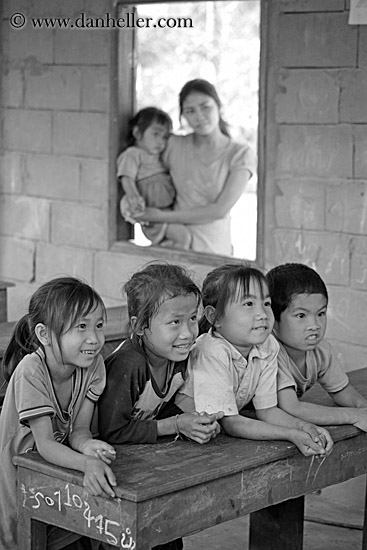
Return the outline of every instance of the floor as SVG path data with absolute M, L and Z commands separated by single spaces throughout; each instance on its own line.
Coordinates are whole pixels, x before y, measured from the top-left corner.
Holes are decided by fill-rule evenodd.
M 306 502 L 304 532 L 304 550 L 360 550 L 362 546 L 362 531 L 364 508 L 366 476 L 361 476 L 347 482 L 333 486 L 316 493 L 311 494 L 306 497 Z M 248 550 L 248 515 L 244 517 L 227 522 L 193 535 L 184 539 L 184 550 Z

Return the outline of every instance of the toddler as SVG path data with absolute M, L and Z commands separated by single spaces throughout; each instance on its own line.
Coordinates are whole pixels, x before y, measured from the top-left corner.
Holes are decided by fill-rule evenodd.
M 154 107 L 148 107 L 138 112 L 132 120 L 130 126 L 129 140 L 130 146 L 120 154 L 117 160 L 117 175 L 124 191 L 124 195 L 120 203 L 120 211 L 125 220 L 131 223 L 135 223 L 134 215 L 144 213 L 145 207 L 166 208 L 172 207 L 175 196 L 175 191 L 169 173 L 162 163 L 161 156 L 166 146 L 168 138 L 172 128 L 172 123 L 168 114 Z M 190 248 L 191 236 L 185 225 L 161 223 L 147 223 L 141 227 L 143 232 L 153 245 L 170 246 L 185 249 Z

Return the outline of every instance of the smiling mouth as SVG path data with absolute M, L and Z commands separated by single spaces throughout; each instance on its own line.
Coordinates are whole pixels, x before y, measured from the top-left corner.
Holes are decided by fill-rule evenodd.
M 96 354 L 97 352 L 97 350 L 82 350 L 81 353 L 85 355 L 91 355 L 91 356 Z
M 318 340 L 319 338 L 319 334 L 311 334 L 313 335 L 309 335 L 306 337 L 306 341 L 309 341 L 313 342 Z

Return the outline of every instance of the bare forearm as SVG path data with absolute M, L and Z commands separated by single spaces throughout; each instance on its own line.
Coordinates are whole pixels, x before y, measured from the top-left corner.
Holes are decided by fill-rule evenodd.
M 226 433 L 233 436 L 256 440 L 290 440 L 290 435 L 293 429 L 273 424 L 261 420 L 251 419 L 237 415 L 235 416 L 226 416 L 221 422 L 221 424 Z
M 299 402 L 298 407 L 290 407 L 286 409 L 289 413 L 299 417 L 308 422 L 311 422 L 320 425 L 333 425 L 354 424 L 357 420 L 355 409 L 350 407 L 331 407 L 313 404 L 306 402 Z
M 348 386 L 339 392 L 333 393 L 330 394 L 332 398 L 337 405 L 341 407 L 346 407 L 367 408 L 367 401 L 354 387 L 349 384 Z
M 66 468 L 75 469 L 85 473 L 86 464 L 88 457 L 62 444 L 55 441 L 48 441 L 48 443 L 37 449 L 42 457 L 49 462 Z

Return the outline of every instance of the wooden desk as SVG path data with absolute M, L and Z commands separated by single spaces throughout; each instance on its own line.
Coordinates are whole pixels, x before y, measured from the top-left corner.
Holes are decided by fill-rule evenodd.
M 186 441 L 172 442 L 174 438 L 165 438 L 155 445 L 125 445 L 117 447 L 117 459 L 113 465 L 118 483 L 115 499 L 92 497 L 82 487 L 82 474 L 76 471 L 59 468 L 44 461 L 36 453 L 18 456 L 14 460 L 18 467 L 19 527 L 19 550 L 44 550 L 45 523 L 57 525 L 87 536 L 111 543 L 120 548 L 144 550 L 181 536 L 185 536 L 239 516 L 251 513 L 250 530 L 250 548 L 296 550 L 302 549 L 303 517 L 303 494 L 367 473 L 367 434 L 350 425 L 330 428 L 335 443 L 333 451 L 327 459 L 303 457 L 293 444 L 285 442 L 263 442 L 237 439 L 222 435 L 204 446 Z M 352 383 L 367 396 L 367 370 L 363 369 L 349 373 Z M 328 396 L 318 386 L 310 400 L 320 403 L 328 402 Z M 264 516 L 268 520 L 264 531 Z

